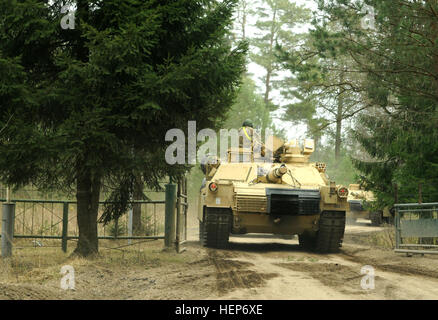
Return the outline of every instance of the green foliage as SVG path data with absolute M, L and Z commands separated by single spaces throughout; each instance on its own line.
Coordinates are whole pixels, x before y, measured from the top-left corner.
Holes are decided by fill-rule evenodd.
M 336 184 L 343 185 L 347 187 L 356 181 L 357 170 L 353 166 L 348 150 L 342 148 L 339 160 L 336 160 L 333 156 L 333 145 L 329 143 L 325 146 L 322 146 L 318 149 L 311 155 L 310 161 L 317 162 L 324 162 L 327 166 L 327 174 L 331 181 L 335 181 Z
M 230 129 L 232 128 L 239 129 L 247 118 L 253 121 L 255 128 L 259 127 L 263 131 L 267 128 L 271 128 L 273 125 L 269 110 L 265 105 L 262 96 L 257 93 L 257 89 L 254 81 L 247 77 L 245 77 L 235 102 L 227 114 L 227 120 L 224 124 L 224 128 Z
M 302 39 L 302 34 L 295 32 L 294 28 L 309 21 L 310 17 L 310 11 L 303 6 L 298 5 L 290 0 L 263 0 L 260 7 L 257 8 L 256 13 L 257 21 L 255 25 L 259 32 L 257 36 L 251 39 L 251 43 L 256 49 L 250 56 L 251 60 L 266 69 L 266 74 L 261 79 L 265 85 L 264 94 L 264 103 L 272 110 L 277 109 L 272 103 L 270 99 L 270 93 L 272 88 L 282 86 L 282 82 L 275 79 L 280 69 L 280 65 L 275 56 L 275 47 L 279 44 L 289 48 L 295 47 Z
M 116 237 L 123 236 L 127 235 L 127 231 L 125 226 L 114 221 L 113 222 L 109 224 L 109 235 L 113 237 Z
M 355 130 L 355 138 L 371 157 L 357 157 L 353 163 L 361 172 L 359 177 L 363 184 L 377 194 L 379 202 L 391 205 L 394 201 L 393 183 L 399 184 L 399 202 L 418 202 L 417 190 L 420 182 L 423 186 L 423 201 L 436 201 L 438 197 L 438 172 L 437 168 L 438 160 L 437 126 L 438 114 L 437 106 L 438 96 L 438 44 L 438 1 L 386 1 L 370 0 L 365 3 L 375 8 L 375 29 L 364 29 L 360 21 L 364 16 L 363 3 L 359 1 L 328 1 L 320 0 L 319 5 L 321 13 L 315 21 L 314 37 L 318 39 L 319 50 L 335 60 L 347 52 L 355 63 L 349 68 L 351 72 L 359 73 L 366 76 L 360 82 L 366 93 L 366 97 L 375 108 L 361 116 Z M 333 32 L 328 32 L 328 26 L 335 24 L 339 27 Z
M 168 175 L 175 178 L 182 175 L 189 167 L 167 165 L 164 156 L 166 145 L 164 139 L 166 132 L 172 128 L 186 129 L 187 121 L 196 119 L 198 127 L 217 128 L 235 99 L 245 67 L 246 43 L 238 43 L 232 48 L 227 39 L 233 11 L 236 1 L 202 1 L 184 0 L 172 1 L 108 0 L 99 2 L 82 0 L 77 1 L 76 26 L 75 30 L 63 30 L 60 26 L 62 1 L 8 0 L 0 3 L 0 125 L 4 125 L 0 138 L 0 179 L 9 185 L 22 186 L 32 182 L 39 187 L 75 191 L 78 177 L 89 177 L 102 182 L 115 190 L 108 199 L 121 201 L 121 206 L 107 209 L 104 221 L 116 218 L 126 210 L 128 197 L 133 190 L 136 176 L 140 174 L 148 187 L 159 188 L 159 181 Z

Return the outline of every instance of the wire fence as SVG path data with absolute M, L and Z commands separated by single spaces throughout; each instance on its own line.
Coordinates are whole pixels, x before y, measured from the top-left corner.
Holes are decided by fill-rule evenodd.
M 77 241 L 79 237 L 77 214 L 77 202 L 71 199 L 59 200 L 62 194 L 43 193 L 31 187 L 15 191 L 8 203 L 3 204 L 3 216 L 8 218 L 0 220 L 0 228 L 5 236 L 2 240 L 2 255 L 9 256 L 13 244 L 13 248 L 40 247 L 48 248 L 61 246 L 66 253 L 68 241 Z M 145 191 L 147 201 L 130 201 L 128 212 L 117 219 L 107 224 L 98 223 L 98 240 L 121 240 L 109 246 L 98 244 L 106 249 L 123 250 L 122 248 L 144 242 L 154 240 L 165 239 L 165 243 L 175 244 L 177 252 L 181 252 L 185 249 L 181 247 L 187 238 L 187 179 L 182 179 L 177 182 L 178 192 L 169 195 L 168 190 L 172 186 L 163 181 L 163 191 Z M 98 222 L 102 216 L 106 202 L 100 201 L 98 211 Z M 0 202 L 6 202 L 6 188 L 0 186 Z
M 31 239 L 24 246 L 45 247 L 49 247 L 48 243 L 43 244 L 42 240 L 61 240 L 61 246 L 65 252 L 67 248 L 67 241 L 78 239 L 79 233 L 77 221 L 77 203 L 73 201 L 49 200 L 15 199 L 11 200 L 15 204 L 15 212 L 13 225 L 14 235 L 14 239 Z M 106 225 L 98 223 L 98 235 L 99 239 L 115 240 L 136 240 L 159 239 L 164 238 L 165 204 L 164 200 L 148 201 L 132 201 L 131 207 L 137 206 L 139 216 L 136 220 L 136 225 L 134 226 L 135 234 L 129 232 L 130 227 L 128 214 L 123 215 L 118 219 Z M 100 202 L 98 217 L 102 215 L 104 202 Z M 60 246 L 59 242 L 54 246 Z M 5 199 L 0 199 L 0 201 L 5 201 Z M 23 246 L 23 240 L 20 244 Z M 0 227 L 3 222 L 0 222 Z
M 438 236 L 438 203 L 426 203 L 422 204 L 414 203 L 412 204 L 396 204 L 395 207 L 396 213 L 395 218 L 396 240 L 396 246 L 395 251 L 401 253 L 418 253 L 423 254 L 427 253 L 438 254 L 438 246 L 437 242 Z

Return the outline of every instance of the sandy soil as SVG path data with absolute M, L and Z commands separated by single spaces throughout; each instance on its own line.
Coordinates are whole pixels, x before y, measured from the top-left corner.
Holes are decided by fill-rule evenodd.
M 145 243 L 149 251 L 140 260 L 140 245 L 137 252 L 138 258 L 131 257 L 131 263 L 124 263 L 125 257 L 117 257 L 117 263 L 109 263 L 108 259 L 92 261 L 60 260 L 57 265 L 30 269 L 30 272 L 36 275 L 35 279 L 17 277 L 15 281 L 0 279 L 0 299 L 438 299 L 438 257 L 430 255 L 408 257 L 383 248 L 367 245 L 365 240 L 372 234 L 383 232 L 383 228 L 370 227 L 367 221 L 360 221 L 355 225 L 347 226 L 344 246 L 339 254 L 321 255 L 303 251 L 299 246 L 296 238 L 291 240 L 277 239 L 267 236 L 252 237 L 248 236 L 231 237 L 230 249 L 224 250 L 203 249 L 197 241 L 198 231 L 196 227 L 190 227 L 186 253 L 178 254 L 171 252 L 162 252 L 162 242 Z M 76 289 L 72 291 L 64 291 L 59 288 L 59 266 L 68 262 L 73 265 L 76 271 Z M 364 290 L 361 286 L 361 267 L 369 265 L 375 269 L 375 290 Z

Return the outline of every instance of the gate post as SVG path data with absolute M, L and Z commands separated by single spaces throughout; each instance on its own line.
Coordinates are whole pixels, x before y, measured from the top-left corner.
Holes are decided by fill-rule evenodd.
M 68 217 L 69 213 L 68 211 L 69 207 L 69 203 L 68 202 L 64 202 L 63 205 L 63 211 L 62 230 L 62 250 L 64 253 L 67 252 L 68 234 Z
M 181 179 L 178 179 L 177 190 L 176 210 L 176 230 L 175 247 L 178 254 L 180 249 L 180 247 L 179 249 L 181 238 L 180 240 L 181 232 L 181 191 L 182 193 L 181 187 L 181 183 L 182 185 Z
M 15 204 L 10 202 L 6 203 L 3 203 L 2 214 L 2 226 L 1 249 L 2 258 L 6 258 L 12 256 L 12 243 L 14 231 Z
M 170 248 L 174 242 L 176 234 L 175 231 L 175 220 L 176 198 L 176 185 L 171 183 L 165 185 L 165 247 Z
M 401 239 L 401 234 L 400 236 L 401 230 L 401 221 L 400 215 L 399 208 L 397 205 L 395 208 L 395 235 L 396 245 L 396 249 L 400 249 Z

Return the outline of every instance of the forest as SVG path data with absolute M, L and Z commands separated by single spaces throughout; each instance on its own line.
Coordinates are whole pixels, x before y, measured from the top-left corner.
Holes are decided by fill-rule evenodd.
M 192 197 L 198 192 L 202 177 L 199 168 L 186 165 L 170 166 L 163 161 L 166 146 L 164 134 L 171 128 L 185 129 L 188 121 L 195 119 L 199 128 L 239 128 L 245 119 L 251 119 L 262 131 L 268 128 L 284 139 L 309 137 L 316 141 L 316 151 L 312 159 L 328 163 L 328 175 L 339 184 L 359 183 L 377 196 L 379 206 L 391 206 L 396 202 L 417 202 L 421 188 L 421 202 L 434 202 L 438 197 L 438 109 L 438 1 L 333 0 L 303 1 L 282 0 L 122 1 L 69 1 L 7 0 L 0 3 L 0 177 L 1 183 L 17 190 L 31 184 L 41 190 L 69 195 L 78 200 L 78 222 L 81 233 L 76 253 L 86 256 L 97 251 L 97 205 L 102 197 L 120 205 L 108 205 L 101 220 L 108 223 L 126 212 L 130 195 L 141 199 L 144 188 L 159 189 L 162 179 L 176 179 L 188 173 Z

